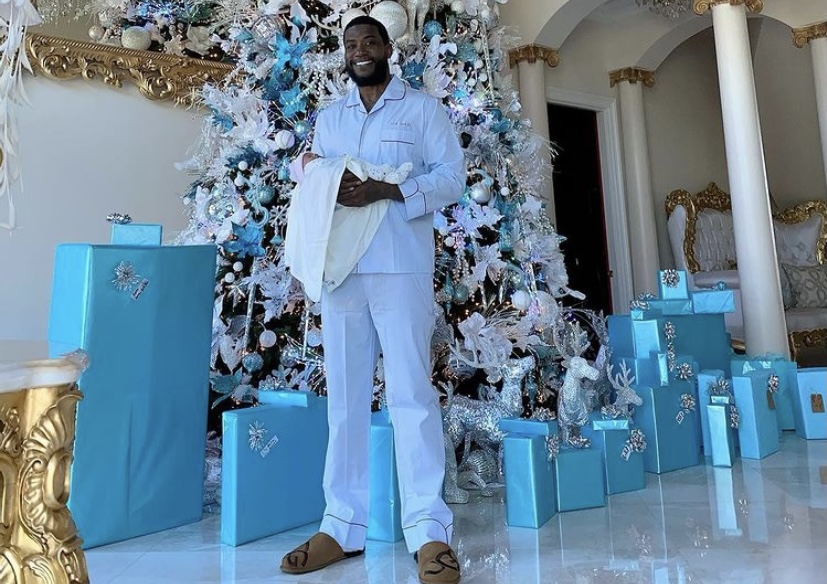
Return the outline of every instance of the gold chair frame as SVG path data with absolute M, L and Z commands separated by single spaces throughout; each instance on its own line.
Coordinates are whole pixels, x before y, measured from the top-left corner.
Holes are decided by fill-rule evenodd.
M 712 181 L 705 189 L 693 195 L 683 189 L 674 190 L 666 197 L 665 208 L 668 218 L 678 206 L 683 206 L 686 210 L 687 215 L 683 241 L 683 248 L 689 272 L 693 274 L 701 270 L 695 254 L 695 244 L 697 233 L 696 223 L 701 212 L 708 209 L 723 212 L 731 211 L 731 196 Z M 817 261 L 823 265 L 827 259 L 827 204 L 823 201 L 807 201 L 773 214 L 774 219 L 786 224 L 797 224 L 817 215 L 822 217 L 816 252 Z M 788 342 L 792 359 L 796 360 L 801 348 L 827 347 L 827 329 L 822 328 L 803 331 L 788 332 Z

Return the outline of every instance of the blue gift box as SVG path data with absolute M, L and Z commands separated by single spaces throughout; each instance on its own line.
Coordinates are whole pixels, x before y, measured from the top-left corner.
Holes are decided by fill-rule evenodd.
M 672 315 L 680 315 L 693 314 L 693 304 L 691 300 L 685 299 L 672 299 L 656 300 L 658 299 L 648 301 L 650 311 L 651 310 L 658 310 L 663 316 Z
M 221 540 L 223 544 L 235 546 L 321 520 L 325 506 L 322 484 L 328 436 L 326 398 L 310 398 L 308 392 L 261 392 L 270 403 L 254 407 L 224 412 L 222 419 L 223 423 L 221 515 Z M 295 394 L 276 398 L 273 393 Z M 299 406 L 304 399 L 308 405 Z
M 700 370 L 711 369 L 728 370 L 733 355 L 731 345 L 730 337 L 726 330 L 724 314 L 694 314 L 692 315 L 675 315 L 663 318 L 673 323 L 676 335 L 673 343 L 676 354 L 690 355 L 697 364 Z
M 561 512 L 605 506 L 606 502 L 603 455 L 602 451 L 594 448 L 575 449 L 561 448 L 554 461 L 553 465 L 557 502 L 557 509 Z
M 61 244 L 56 249 L 49 327 L 50 352 L 60 354 L 68 347 L 86 350 L 91 363 L 78 382 L 86 398 L 78 404 L 74 456 L 71 474 L 71 496 L 68 503 L 86 547 L 94 547 L 198 521 L 202 516 L 215 258 L 214 246 L 162 247 L 130 247 L 109 245 Z
M 590 417 L 590 422 L 581 429 L 581 434 L 592 441 L 592 447 L 601 451 L 603 460 L 605 483 L 605 490 L 608 495 L 638 490 L 645 488 L 645 476 L 642 452 L 633 451 L 628 443 L 631 433 L 631 423 L 627 418 L 605 419 L 597 412 L 591 412 Z
M 732 426 L 730 398 L 725 396 L 711 396 L 711 403 L 702 408 L 707 414 L 710 437 L 710 451 L 713 466 L 720 467 L 732 467 L 736 458 L 735 444 L 736 440 L 735 430 Z
M 634 388 L 643 400 L 643 405 L 636 407 L 635 422 L 643 431 L 647 440 L 647 448 L 643 453 L 645 471 L 659 474 L 699 464 L 699 440 L 696 419 L 698 415 L 696 403 L 691 409 L 683 407 L 683 396 L 688 395 L 695 401 L 693 385 L 690 381 L 674 380 L 668 386 L 654 388 L 646 386 Z
M 699 411 L 701 423 L 701 444 L 704 456 L 712 456 L 712 445 L 709 425 L 708 410 L 706 406 L 711 403 L 709 390 L 710 386 L 714 384 L 720 379 L 725 377 L 724 371 L 720 370 L 705 370 L 698 373 L 697 378 L 697 384 L 698 402 L 701 406 Z
M 825 413 L 825 404 L 827 404 L 827 368 L 807 368 L 797 371 L 797 394 L 793 401 L 794 407 L 796 434 L 800 437 L 806 439 L 827 439 L 827 413 Z
M 555 489 L 552 466 L 547 446 L 547 437 L 557 433 L 557 422 L 553 420 L 544 421 L 515 418 L 502 418 L 498 424 L 499 429 L 506 434 L 503 440 L 504 467 L 506 486 L 506 521 L 509 526 L 539 528 L 555 514 Z
M 122 224 L 114 223 L 111 227 L 110 243 L 117 245 L 160 246 L 162 241 L 162 226 L 157 224 Z
M 686 272 L 678 270 L 661 270 L 658 274 L 658 279 L 660 298 L 665 300 L 670 299 L 689 299 Z
M 780 430 L 792 430 L 796 428 L 793 404 L 796 400 L 797 374 L 798 368 L 795 362 L 787 360 L 781 356 L 770 356 L 750 359 L 746 357 L 741 356 L 732 358 L 731 366 L 733 375 L 738 375 L 759 369 L 769 369 L 779 377 L 779 386 L 777 391 L 774 395 L 776 414 Z
M 734 291 L 727 289 L 722 290 L 698 290 L 691 292 L 693 307 L 696 314 L 719 314 L 735 312 L 735 306 Z
M 372 413 L 370 440 L 369 479 L 369 516 L 367 534 L 368 539 L 394 543 L 403 538 L 401 519 L 401 506 L 394 445 L 394 434 L 387 410 Z
M 665 353 L 667 345 L 664 334 L 663 323 L 660 319 L 649 319 L 641 320 L 633 319 L 628 315 L 611 315 L 607 318 L 613 354 L 619 357 L 649 357 L 651 353 Z
M 644 385 L 663 386 L 669 383 L 668 357 L 666 353 L 652 353 L 647 357 L 640 356 L 635 358 L 620 358 L 614 359 L 614 365 L 619 368 L 623 362 L 634 377 L 636 384 Z
M 734 375 L 732 379 L 733 391 L 740 415 L 740 423 L 738 431 L 741 456 L 747 459 L 761 459 L 779 450 L 779 440 L 774 397 L 769 394 L 768 381 L 771 370 L 756 370 L 742 375 Z

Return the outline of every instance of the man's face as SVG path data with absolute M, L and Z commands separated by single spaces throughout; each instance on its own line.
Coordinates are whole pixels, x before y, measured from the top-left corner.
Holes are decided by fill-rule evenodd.
M 383 84 L 388 78 L 390 73 L 388 61 L 392 52 L 392 45 L 384 43 L 377 29 L 373 25 L 362 24 L 351 27 L 347 30 L 344 37 L 345 53 L 345 70 L 358 87 L 368 87 Z

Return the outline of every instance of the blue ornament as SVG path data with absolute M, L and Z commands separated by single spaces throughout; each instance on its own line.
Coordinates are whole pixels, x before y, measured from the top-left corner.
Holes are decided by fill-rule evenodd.
M 293 129 L 295 136 L 301 140 L 305 140 L 308 136 L 312 129 L 311 125 L 308 121 L 304 120 L 298 120 L 294 125 Z
M 425 23 L 423 29 L 424 35 L 427 40 L 431 40 L 435 36 L 441 35 L 443 32 L 443 28 L 441 24 L 437 21 L 432 20 Z
M 468 300 L 470 296 L 470 292 L 467 286 L 463 284 L 459 283 L 454 288 L 453 295 L 453 299 L 459 304 L 463 304 Z
M 467 62 L 474 62 L 478 58 L 478 54 L 476 49 L 474 45 L 470 43 L 463 43 L 458 46 L 457 51 L 457 57 L 460 61 Z
M 242 365 L 247 371 L 252 373 L 257 371 L 262 368 L 264 363 L 262 357 L 257 353 L 250 353 L 242 357 Z
M 264 185 L 260 185 L 256 188 L 257 194 L 257 199 L 259 203 L 263 205 L 269 204 L 273 199 L 275 194 L 275 190 L 272 186 Z

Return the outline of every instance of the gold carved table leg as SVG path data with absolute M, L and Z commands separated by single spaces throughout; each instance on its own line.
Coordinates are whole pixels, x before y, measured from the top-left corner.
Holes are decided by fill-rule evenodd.
M 77 403 L 82 397 L 75 384 L 43 388 L 29 388 L 9 393 L 0 393 L 0 584 L 85 584 L 89 582 L 85 559 L 75 524 L 66 505 L 69 497 L 69 483 L 75 433 L 75 415 Z

